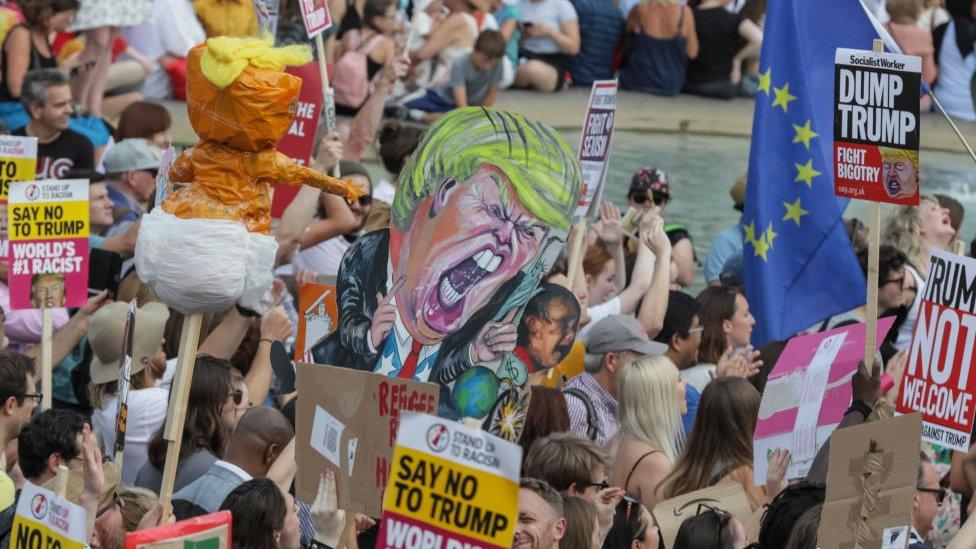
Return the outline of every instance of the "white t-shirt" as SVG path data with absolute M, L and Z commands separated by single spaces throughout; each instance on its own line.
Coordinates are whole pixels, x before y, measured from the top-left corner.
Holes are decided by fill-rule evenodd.
M 352 245 L 344 236 L 340 235 L 300 251 L 295 255 L 293 264 L 296 269 L 308 269 L 320 275 L 336 276 L 344 253 Z
M 133 485 L 138 472 L 148 461 L 147 446 L 149 441 L 165 422 L 168 403 L 169 389 L 160 387 L 152 387 L 128 392 L 128 415 L 122 475 L 122 485 Z M 95 409 L 92 414 L 93 427 L 102 445 L 103 452 L 107 455 L 114 455 L 114 448 L 116 433 L 116 419 L 118 408 L 118 397 L 114 395 L 105 398 L 102 409 Z
M 597 322 L 608 316 L 616 314 L 620 314 L 620 302 L 619 295 L 599 305 L 595 305 L 587 308 L 587 313 L 591 321 L 579 330 L 578 337 L 582 338 Z
M 716 369 L 716 365 L 708 363 L 702 363 L 680 371 L 679 372 L 680 377 L 689 385 L 696 388 L 701 394 L 711 380 Z
M 572 4 L 567 0 L 542 0 L 537 2 L 530 0 L 522 0 L 519 4 L 522 15 L 521 22 L 526 23 L 542 22 L 554 29 L 558 30 L 564 22 L 577 20 L 578 16 Z M 547 37 L 529 37 L 523 33 L 522 40 L 522 48 L 533 53 L 552 54 L 562 53 L 555 41 Z
M 396 187 L 386 179 L 382 179 L 374 188 L 372 194 L 373 199 L 384 203 L 388 205 L 392 205 L 395 195 Z

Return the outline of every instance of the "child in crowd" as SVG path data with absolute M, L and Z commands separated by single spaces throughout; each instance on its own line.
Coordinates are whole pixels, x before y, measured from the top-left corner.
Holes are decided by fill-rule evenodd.
M 442 114 L 456 108 L 470 106 L 492 106 L 503 77 L 503 68 L 501 62 L 507 47 L 506 41 L 500 32 L 492 30 L 484 30 L 478 37 L 472 52 L 457 59 L 453 64 L 448 83 L 429 89 L 425 95 L 404 104 L 408 111 L 410 118 L 424 122 L 433 122 Z

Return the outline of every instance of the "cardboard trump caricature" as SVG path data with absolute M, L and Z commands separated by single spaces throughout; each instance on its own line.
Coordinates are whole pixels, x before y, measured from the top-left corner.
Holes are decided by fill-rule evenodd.
M 517 115 L 485 108 L 472 107 L 452 111 L 432 126 L 404 169 L 392 208 L 391 227 L 362 236 L 344 255 L 337 278 L 339 314 L 337 331 L 312 351 L 316 363 L 351 367 L 397 377 L 434 382 L 441 386 L 439 415 L 451 419 L 470 417 L 483 421 L 486 429 L 509 440 L 518 440 L 528 401 L 526 365 L 514 353 L 520 314 L 563 248 L 581 186 L 579 163 L 563 139 L 552 128 Z

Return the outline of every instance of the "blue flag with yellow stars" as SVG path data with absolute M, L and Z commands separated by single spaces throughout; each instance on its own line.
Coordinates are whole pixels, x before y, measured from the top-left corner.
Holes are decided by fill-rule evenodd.
M 869 50 L 878 35 L 858 0 L 777 0 L 768 4 L 760 64 L 760 85 L 756 96 L 743 225 L 746 294 L 757 322 L 752 339 L 759 344 L 775 339 L 785 339 L 832 316 L 864 304 L 866 281 L 859 267 L 841 218 L 848 201 L 834 196 L 832 147 L 834 59 L 836 47 Z

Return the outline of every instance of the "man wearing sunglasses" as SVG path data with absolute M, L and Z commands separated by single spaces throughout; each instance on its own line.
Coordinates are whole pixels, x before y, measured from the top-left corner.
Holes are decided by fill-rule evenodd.
M 886 312 L 903 306 L 905 299 L 906 278 L 908 274 L 904 268 L 908 261 L 905 254 L 892 246 L 888 245 L 881 245 L 879 251 L 879 271 L 877 301 L 878 317 L 886 316 Z M 867 315 L 867 305 L 861 305 L 853 310 L 833 316 L 819 325 L 815 331 L 823 331 L 854 322 L 865 322 Z M 868 250 L 862 250 L 858 255 L 858 261 L 863 272 L 867 277 L 868 261 Z
M 925 536 L 929 535 L 933 527 L 933 521 L 946 496 L 946 490 L 940 486 L 939 478 L 929 457 L 925 453 L 920 452 L 919 470 L 914 501 L 912 528 L 910 539 L 909 549 L 931 549 L 932 545 L 925 540 Z
M 103 161 L 106 173 L 105 183 L 108 188 L 108 194 L 113 204 L 113 223 L 104 236 L 113 236 L 125 234 L 132 224 L 138 221 L 145 212 L 145 205 L 155 194 L 156 175 L 160 167 L 160 151 L 145 139 L 129 138 L 116 143 L 106 153 Z

